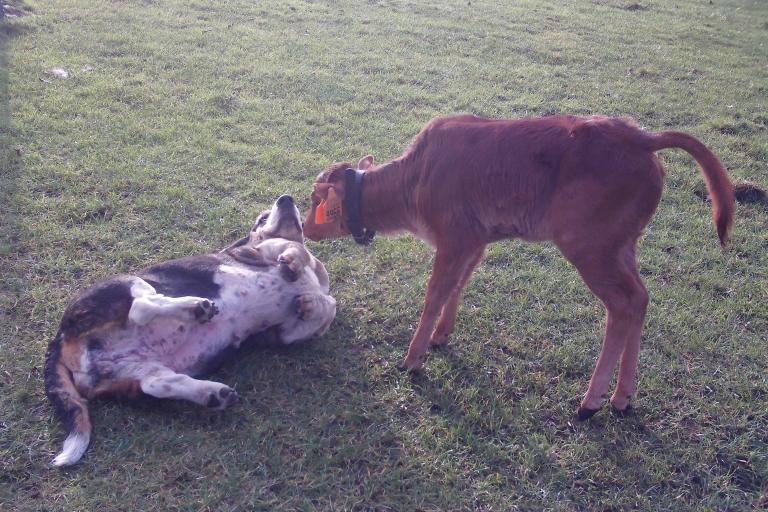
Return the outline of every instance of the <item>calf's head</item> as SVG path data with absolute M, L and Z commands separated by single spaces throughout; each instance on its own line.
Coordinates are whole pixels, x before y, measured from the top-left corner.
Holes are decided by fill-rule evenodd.
M 344 176 L 346 169 L 353 167 L 348 163 L 336 163 L 319 174 L 314 183 L 311 195 L 311 206 L 304 221 L 304 234 L 309 238 L 316 241 L 343 237 L 351 234 L 344 209 L 346 186 Z M 374 158 L 369 155 L 359 160 L 357 170 L 369 170 L 373 165 Z

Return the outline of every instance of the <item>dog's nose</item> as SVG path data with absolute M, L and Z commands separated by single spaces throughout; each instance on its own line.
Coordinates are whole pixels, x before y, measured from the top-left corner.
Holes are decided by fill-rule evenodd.
M 289 195 L 283 195 L 278 198 L 277 203 L 278 206 L 284 206 L 293 205 L 294 201 L 293 198 Z

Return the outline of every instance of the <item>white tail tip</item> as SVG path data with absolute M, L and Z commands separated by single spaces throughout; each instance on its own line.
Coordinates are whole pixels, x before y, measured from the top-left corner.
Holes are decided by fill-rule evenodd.
M 90 439 L 90 433 L 71 432 L 64 442 L 62 450 L 52 461 L 53 466 L 68 466 L 78 462 L 88 447 Z

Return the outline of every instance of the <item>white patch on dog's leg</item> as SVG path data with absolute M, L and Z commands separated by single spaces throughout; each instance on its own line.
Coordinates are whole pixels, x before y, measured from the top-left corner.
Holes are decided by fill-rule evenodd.
M 180 374 L 163 367 L 155 367 L 148 370 L 144 376 L 140 378 L 140 385 L 143 392 L 151 396 L 159 398 L 172 398 L 188 400 L 213 409 L 222 409 L 239 402 L 238 394 L 226 385 L 217 382 L 195 379 L 184 374 Z
M 186 321 L 197 320 L 203 322 L 211 319 L 218 311 L 213 302 L 207 299 L 199 297 L 185 297 L 173 298 L 158 294 L 136 297 L 131 306 L 128 316 L 129 320 L 138 325 L 145 325 L 158 316 L 166 316 L 175 317 Z
M 128 316 L 129 321 L 138 325 L 146 325 L 159 314 L 159 310 L 153 302 L 143 297 L 138 297 L 133 300 Z
M 73 432 L 65 439 L 62 450 L 51 462 L 55 466 L 68 466 L 74 464 L 79 461 L 89 445 L 90 437 L 89 433 Z
M 133 282 L 130 289 L 131 296 L 134 298 L 150 295 L 156 295 L 157 293 L 155 288 L 141 278 L 133 277 Z

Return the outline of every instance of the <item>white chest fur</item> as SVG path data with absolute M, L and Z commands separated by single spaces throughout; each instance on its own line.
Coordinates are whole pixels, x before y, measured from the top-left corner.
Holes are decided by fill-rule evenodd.
M 181 373 L 194 374 L 228 346 L 238 347 L 249 336 L 270 328 L 297 321 L 296 298 L 307 293 L 322 293 L 317 276 L 307 267 L 296 281 L 289 282 L 281 275 L 278 267 L 258 268 L 236 265 L 222 265 L 214 277 L 214 282 L 220 287 L 218 297 L 213 299 L 219 312 L 209 321 L 204 324 L 166 316 L 158 316 L 144 325 L 129 324 L 126 328 L 114 332 L 104 340 L 100 349 L 91 352 L 85 365 L 100 374 L 113 374 L 113 369 L 121 367 L 125 363 L 155 361 Z

